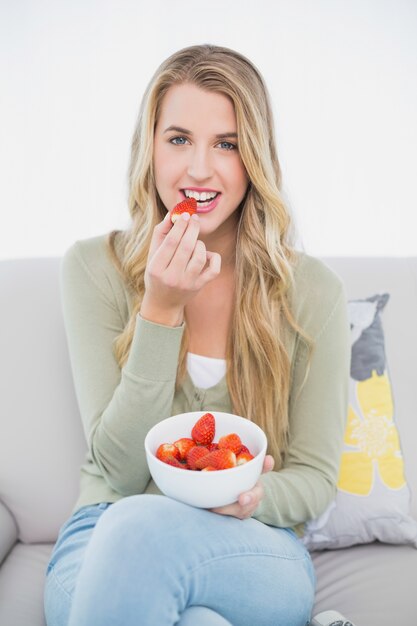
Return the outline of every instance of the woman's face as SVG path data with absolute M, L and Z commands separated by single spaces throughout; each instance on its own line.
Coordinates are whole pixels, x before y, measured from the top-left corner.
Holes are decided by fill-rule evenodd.
M 162 102 L 161 113 L 154 133 L 154 167 L 157 191 L 167 210 L 171 210 L 176 204 L 184 199 L 184 190 L 195 188 L 220 192 L 216 206 L 207 212 L 201 206 L 200 219 L 200 237 L 214 233 L 225 234 L 230 230 L 235 230 L 239 217 L 235 211 L 244 197 L 249 181 L 237 147 L 237 124 L 233 105 L 230 99 L 222 94 L 204 91 L 193 84 L 173 85 L 166 93 Z M 167 130 L 172 126 L 178 127 L 183 130 Z M 220 138 L 215 135 L 226 135 Z

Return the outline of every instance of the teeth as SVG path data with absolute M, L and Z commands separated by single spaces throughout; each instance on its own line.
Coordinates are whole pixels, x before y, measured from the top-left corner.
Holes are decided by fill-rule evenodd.
M 205 201 L 209 199 L 211 199 L 218 195 L 216 192 L 204 192 L 200 193 L 195 191 L 188 190 L 184 190 L 186 197 L 193 197 L 198 201 L 204 202 Z

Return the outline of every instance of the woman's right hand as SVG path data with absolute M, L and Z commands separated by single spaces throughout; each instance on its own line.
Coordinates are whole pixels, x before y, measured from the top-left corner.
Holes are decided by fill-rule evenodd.
M 185 304 L 193 297 L 210 281 L 219 275 L 221 267 L 221 257 L 219 253 L 207 251 L 204 243 L 197 239 L 200 230 L 199 217 L 184 218 L 185 213 L 172 225 L 169 211 L 163 220 L 154 229 L 148 256 L 144 279 L 145 283 L 145 293 L 140 312 L 141 316 L 152 321 L 174 325 L 182 324 Z M 204 269 L 208 261 L 208 267 Z

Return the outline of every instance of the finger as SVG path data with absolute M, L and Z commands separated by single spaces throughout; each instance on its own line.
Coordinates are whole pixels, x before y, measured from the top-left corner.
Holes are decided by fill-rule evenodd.
M 174 256 L 188 225 L 190 218 L 188 213 L 184 213 L 175 223 L 169 231 L 162 239 L 155 254 L 157 254 L 156 262 L 160 271 L 166 269 L 171 262 Z M 187 218 L 183 217 L 187 214 Z M 168 218 L 168 224 L 170 221 Z M 158 240 L 158 233 L 157 238 Z
M 264 496 L 264 489 L 262 484 L 259 480 L 254 487 L 248 492 L 240 494 L 237 502 L 223 507 L 215 508 L 209 510 L 216 513 L 226 515 L 230 515 L 240 519 L 246 519 L 252 516 Z M 248 503 L 246 500 L 247 496 L 249 499 Z
M 151 259 L 155 251 L 159 247 L 166 236 L 171 229 L 173 225 L 170 219 L 170 214 L 168 211 L 162 221 L 157 224 L 154 228 L 153 234 L 149 250 L 149 256 Z
M 266 455 L 264 461 L 262 472 L 262 473 L 266 473 L 272 470 L 275 464 L 275 460 L 273 456 L 271 455 Z
M 171 215 L 170 211 L 167 211 L 167 212 L 163 219 L 160 223 L 161 229 L 163 232 L 168 233 L 171 228 L 172 228 L 173 224 L 171 220 Z
M 169 233 L 173 226 L 173 225 L 170 218 L 170 212 L 167 212 L 162 221 L 158 223 L 154 230 L 155 230 L 159 238 L 163 238 Z
M 264 496 L 264 488 L 262 483 L 259 479 L 254 487 L 249 491 L 240 494 L 238 501 L 241 506 L 245 508 L 250 507 L 256 508 Z
M 175 271 L 181 274 L 185 272 L 188 265 L 195 251 L 198 236 L 200 228 L 200 224 L 199 217 L 192 216 L 177 248 L 172 260 L 172 264 L 175 268 Z
M 223 506 L 225 507 L 220 507 L 209 509 L 209 510 L 218 514 L 226 515 L 230 515 L 235 517 L 239 517 L 240 512 L 241 513 L 241 506 L 235 503 L 234 504 Z
M 207 257 L 205 244 L 201 240 L 197 240 L 195 246 L 194 251 L 190 260 L 185 270 L 186 273 L 189 274 L 192 279 L 196 280 L 200 275 L 207 262 Z
M 254 487 L 250 491 L 240 494 L 237 503 L 216 509 L 209 509 L 215 512 L 222 514 L 228 514 L 240 518 L 243 516 L 247 516 L 250 511 L 250 515 L 257 509 L 260 502 L 264 496 L 264 488 L 262 482 L 258 480 Z M 263 473 L 267 471 L 271 471 L 275 462 L 273 455 L 266 455 L 264 463 L 264 468 Z
M 207 259 L 209 262 L 209 266 L 202 273 L 199 278 L 196 282 L 195 288 L 198 290 L 202 288 L 205 284 L 220 274 L 221 266 L 221 257 L 219 253 L 214 252 L 206 251 Z

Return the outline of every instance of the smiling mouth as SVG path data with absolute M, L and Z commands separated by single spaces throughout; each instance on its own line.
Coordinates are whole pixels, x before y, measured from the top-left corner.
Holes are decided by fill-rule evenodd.
M 197 202 L 197 213 L 201 215 L 206 214 L 214 210 L 220 201 L 222 193 L 220 191 L 214 198 L 208 201 L 202 202 Z M 186 197 L 184 193 L 183 190 L 180 190 L 181 193 L 184 199 Z
M 205 208 L 210 206 L 214 201 L 218 199 L 222 192 L 218 192 L 214 197 L 209 199 L 209 200 L 202 201 L 196 200 L 197 204 L 197 208 Z M 184 199 L 188 198 L 190 197 L 185 195 L 184 190 L 180 190 L 182 195 Z

